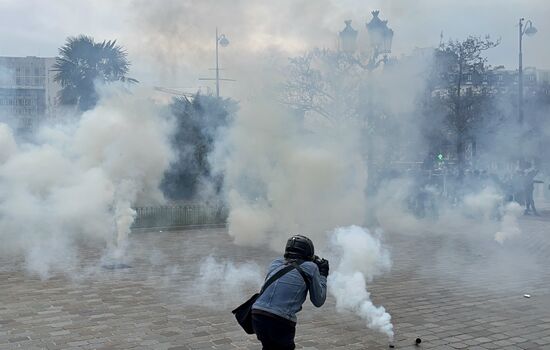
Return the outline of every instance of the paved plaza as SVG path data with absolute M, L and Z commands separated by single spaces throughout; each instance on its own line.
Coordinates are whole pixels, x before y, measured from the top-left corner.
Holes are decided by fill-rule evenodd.
M 230 310 L 251 293 L 252 289 L 236 294 L 223 284 L 197 288 L 199 262 L 208 255 L 237 262 L 253 261 L 263 268 L 276 254 L 268 250 L 243 248 L 233 245 L 225 229 L 215 229 L 138 233 L 132 234 L 128 264 L 132 268 L 115 270 L 86 267 L 98 264 L 102 248 L 89 242 L 81 244 L 82 265 L 66 274 L 56 274 L 44 281 L 23 272 L 22 262 L 13 263 L 0 260 L 0 349 L 260 349 L 256 340 L 242 331 L 234 320 Z M 550 218 L 521 217 L 523 236 L 500 246 L 488 237 L 464 238 L 459 232 L 454 235 L 414 235 L 386 234 L 384 243 L 392 253 L 393 270 L 368 284 L 375 305 L 384 305 L 392 315 L 396 333 L 394 345 L 398 349 L 414 349 L 415 338 L 421 337 L 421 349 L 550 349 L 550 229 Z M 329 297 L 325 307 L 314 309 L 308 300 L 299 316 L 297 343 L 298 349 L 388 349 L 388 340 L 384 336 L 366 328 L 366 323 L 352 313 L 336 313 L 333 297 Z

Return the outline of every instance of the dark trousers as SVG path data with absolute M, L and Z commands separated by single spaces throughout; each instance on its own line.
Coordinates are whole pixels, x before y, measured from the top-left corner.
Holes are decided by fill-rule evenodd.
M 258 339 L 262 344 L 264 350 L 295 350 L 295 345 L 294 341 L 295 333 L 295 323 L 275 315 L 269 315 L 266 313 L 260 313 L 252 312 L 252 319 L 253 327 Z
M 533 197 L 533 191 L 531 190 L 526 190 L 525 196 L 525 200 L 526 206 L 525 213 L 527 213 L 532 210 L 533 214 L 537 214 Z

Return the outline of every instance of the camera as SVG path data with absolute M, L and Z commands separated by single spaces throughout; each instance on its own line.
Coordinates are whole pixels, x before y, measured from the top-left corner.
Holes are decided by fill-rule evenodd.
M 324 265 L 328 263 L 328 260 L 327 260 L 316 255 L 314 255 L 312 260 L 315 264 L 319 266 L 320 265 Z
M 328 260 L 319 257 L 315 255 L 314 255 L 312 260 L 317 266 L 321 275 L 327 277 L 329 272 L 329 264 Z

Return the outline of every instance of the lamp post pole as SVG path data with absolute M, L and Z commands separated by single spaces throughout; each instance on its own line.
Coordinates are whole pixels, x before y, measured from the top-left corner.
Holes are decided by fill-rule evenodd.
M 387 20 L 381 20 L 379 17 L 379 11 L 372 11 L 372 20 L 366 24 L 370 47 L 372 51 L 366 63 L 361 60 L 360 56 L 354 58 L 354 53 L 356 50 L 357 31 L 351 27 L 351 20 L 344 21 L 346 26 L 339 34 L 340 40 L 340 49 L 361 67 L 365 69 L 368 73 L 366 92 L 367 111 L 363 126 L 365 128 L 366 144 L 366 159 L 368 175 L 367 182 L 367 193 L 371 193 L 374 191 L 372 177 L 374 166 L 374 152 L 372 138 L 373 129 L 372 124 L 374 111 L 372 77 L 373 71 L 382 63 L 387 63 L 387 56 L 391 51 L 391 45 L 393 37 L 393 30 L 387 27 Z
M 519 23 L 519 56 L 518 79 L 518 89 L 519 87 L 518 96 L 518 122 L 521 126 L 523 123 L 524 116 L 523 105 L 523 73 L 522 52 L 522 48 L 523 28 L 523 24 L 524 18 L 520 18 Z
M 518 79 L 518 123 L 522 126 L 524 119 L 524 114 L 523 105 L 524 101 L 523 86 L 523 62 L 522 51 L 523 37 L 526 33 L 529 36 L 536 34 L 537 30 L 533 25 L 532 21 L 528 20 L 524 26 L 523 22 L 526 20 L 524 18 L 520 18 L 519 23 L 519 56 Z
M 218 35 L 218 29 L 216 26 L 216 69 L 215 67 L 216 73 L 216 96 L 218 99 L 220 95 L 219 92 L 219 58 L 218 54 L 219 46 L 219 41 L 220 39 Z
M 218 29 L 216 26 L 216 34 L 215 38 L 216 42 L 215 51 L 215 59 L 216 63 L 215 68 L 211 68 L 208 70 L 215 70 L 215 78 L 199 78 L 199 80 L 215 81 L 216 87 L 216 97 L 219 98 L 220 96 L 220 81 L 236 81 L 233 79 L 228 79 L 220 78 L 219 57 L 219 46 L 224 47 L 229 46 L 229 41 L 225 35 L 225 34 L 218 34 Z
M 366 116 L 367 130 L 367 161 L 368 175 L 366 187 L 367 195 L 375 194 L 375 181 L 372 180 L 375 175 L 374 164 L 375 166 L 374 157 L 375 154 L 374 143 L 372 139 L 376 130 L 376 126 L 373 126 L 375 112 L 375 104 L 373 100 L 373 95 L 375 88 L 373 84 L 373 71 L 382 63 L 387 63 L 387 56 L 391 51 L 391 45 L 393 37 L 393 30 L 387 26 L 387 20 L 381 20 L 379 17 L 379 11 L 372 11 L 372 20 L 366 24 L 367 31 L 372 52 L 366 67 L 368 72 L 367 91 L 367 112 Z

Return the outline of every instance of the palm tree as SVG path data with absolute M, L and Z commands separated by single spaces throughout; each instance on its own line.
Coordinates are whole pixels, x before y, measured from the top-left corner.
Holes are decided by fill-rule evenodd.
M 53 69 L 56 73 L 54 80 L 60 83 L 62 88 L 58 97 L 61 104 L 68 105 L 76 105 L 80 111 L 88 110 L 94 107 L 98 100 L 98 95 L 95 89 L 95 83 L 106 83 L 116 81 L 124 81 L 136 84 L 136 79 L 125 77 L 129 70 L 130 63 L 127 58 L 127 54 L 123 47 L 116 44 L 116 40 L 105 41 L 96 43 L 92 37 L 81 35 L 67 38 L 67 42 L 59 50 L 59 55 L 56 59 Z

